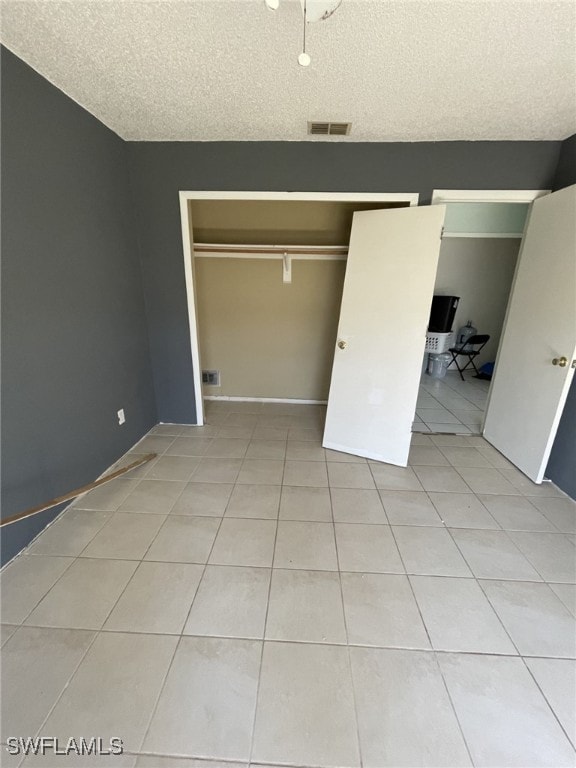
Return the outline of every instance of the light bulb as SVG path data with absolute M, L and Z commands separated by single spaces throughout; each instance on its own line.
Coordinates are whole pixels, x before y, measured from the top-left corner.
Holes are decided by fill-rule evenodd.
M 274 11 L 278 9 L 279 7 L 279 0 L 265 0 L 266 7 L 270 10 Z
M 302 52 L 298 57 L 298 62 L 300 66 L 305 67 L 309 66 L 311 62 L 311 58 L 308 53 Z

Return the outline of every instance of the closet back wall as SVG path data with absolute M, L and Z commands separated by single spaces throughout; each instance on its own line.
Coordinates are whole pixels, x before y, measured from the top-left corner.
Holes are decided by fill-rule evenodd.
M 221 386 L 204 388 L 205 395 L 323 400 L 327 400 L 346 262 L 333 260 L 315 261 L 292 260 L 292 283 L 284 284 L 282 280 L 282 260 L 276 259 L 196 258 L 195 264 L 201 361 L 203 368 L 219 370 L 221 374 Z

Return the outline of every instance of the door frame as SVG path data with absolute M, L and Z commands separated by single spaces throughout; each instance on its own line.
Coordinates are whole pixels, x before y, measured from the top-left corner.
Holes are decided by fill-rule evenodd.
M 304 192 L 230 191 L 202 191 L 180 191 L 179 196 L 185 278 L 192 365 L 192 373 L 196 413 L 196 424 L 201 427 L 204 423 L 204 413 L 198 327 L 196 292 L 194 269 L 193 224 L 191 220 L 189 202 L 195 200 L 255 200 L 367 202 L 376 203 L 404 202 L 411 206 L 417 206 L 419 201 L 419 193 Z
M 551 193 L 552 189 L 512 190 L 480 190 L 434 189 L 431 200 L 431 205 L 440 204 L 446 204 L 452 202 L 476 202 L 499 203 L 531 203 L 535 200 Z M 515 287 L 516 275 L 520 261 L 523 234 L 520 238 L 520 248 L 509 295 L 496 357 L 497 363 L 502 341 L 506 331 L 510 301 Z M 479 434 L 484 435 L 484 426 L 490 403 L 490 386 L 482 423 Z M 487 238 L 494 237 L 489 233 L 477 236 Z M 529 210 L 525 225 L 529 222 L 530 214 Z

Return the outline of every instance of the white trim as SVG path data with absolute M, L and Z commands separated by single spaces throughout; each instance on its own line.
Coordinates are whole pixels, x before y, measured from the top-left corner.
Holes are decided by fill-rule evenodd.
M 184 269 L 185 273 L 192 363 L 197 426 L 202 426 L 204 422 L 201 373 L 193 266 L 193 225 L 189 214 L 188 201 L 196 199 L 228 200 L 232 199 L 251 200 L 289 200 L 312 201 L 373 202 L 408 202 L 410 206 L 418 206 L 419 193 L 383 193 L 287 192 L 239 191 L 230 191 L 180 190 L 179 194 L 180 212 L 183 246 Z
M 188 199 L 180 193 L 180 207 L 183 247 L 184 265 L 191 351 L 193 374 L 193 380 L 196 416 L 196 425 L 201 427 L 204 423 L 204 412 L 202 398 L 202 377 L 199 351 L 196 306 L 193 269 L 192 233 L 188 208 Z
M 509 239 L 520 239 L 524 236 L 522 232 L 510 233 L 470 232 L 444 232 L 442 236 L 443 239 L 448 238 L 489 238 L 496 239 L 500 238 Z
M 419 193 L 377 193 L 305 192 L 225 191 L 180 191 L 180 197 L 185 196 L 186 199 L 218 199 L 227 200 L 232 199 L 255 200 L 285 200 L 363 202 L 409 202 L 411 207 L 418 205 Z
M 321 400 L 286 398 L 245 397 L 241 396 L 222 396 L 204 396 L 204 400 L 215 401 L 248 402 L 278 403 L 295 404 L 303 405 L 308 404 L 327 405 L 327 400 Z
M 432 194 L 431 205 L 444 204 L 448 202 L 497 202 L 520 203 L 530 203 L 540 197 L 550 194 L 551 190 L 547 189 L 533 190 L 469 190 L 447 189 L 435 189 Z

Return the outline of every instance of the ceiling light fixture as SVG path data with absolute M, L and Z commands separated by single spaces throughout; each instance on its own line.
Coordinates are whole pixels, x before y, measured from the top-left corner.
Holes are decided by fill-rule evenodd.
M 274 11 L 278 9 L 279 7 L 279 0 L 265 0 L 265 4 L 268 9 Z
M 302 51 L 298 57 L 298 62 L 300 66 L 305 67 L 309 66 L 311 62 L 311 57 L 306 52 L 306 35 L 307 13 L 307 4 L 306 0 L 304 0 L 303 5 L 303 40 Z
M 298 63 L 304 67 L 308 67 L 311 62 L 311 57 L 306 51 L 306 24 L 320 21 L 324 21 L 331 17 L 341 4 L 343 0 L 300 0 L 303 13 L 303 42 L 302 51 L 298 57 Z M 279 8 L 280 0 L 264 0 L 266 6 L 270 11 L 275 11 Z

